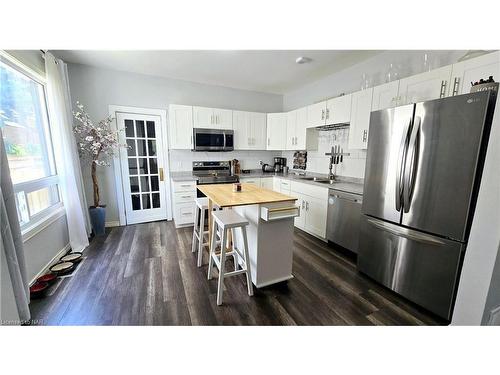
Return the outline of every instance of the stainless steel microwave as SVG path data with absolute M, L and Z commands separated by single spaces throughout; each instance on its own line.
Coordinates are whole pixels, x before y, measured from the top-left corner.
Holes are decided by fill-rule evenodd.
M 194 128 L 193 131 L 193 139 L 194 151 L 234 151 L 234 130 L 216 129 Z

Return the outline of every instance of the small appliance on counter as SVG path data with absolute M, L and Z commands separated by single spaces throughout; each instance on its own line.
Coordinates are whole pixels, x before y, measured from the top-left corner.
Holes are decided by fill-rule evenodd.
M 283 169 L 286 165 L 286 158 L 280 157 L 275 157 L 274 160 L 274 171 L 278 173 L 282 173 L 283 171 Z
M 262 172 L 267 173 L 273 172 L 275 171 L 275 167 L 269 164 L 265 163 L 263 163 L 262 166 Z

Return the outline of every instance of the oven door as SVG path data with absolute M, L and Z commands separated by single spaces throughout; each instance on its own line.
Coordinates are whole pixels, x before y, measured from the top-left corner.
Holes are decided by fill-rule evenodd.
M 225 143 L 225 137 L 224 132 L 218 129 L 208 129 L 196 128 L 193 130 L 194 146 L 194 151 L 223 151 Z

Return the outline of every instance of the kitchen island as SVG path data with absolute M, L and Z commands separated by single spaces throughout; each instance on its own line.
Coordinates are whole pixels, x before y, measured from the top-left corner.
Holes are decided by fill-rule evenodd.
M 241 192 L 233 192 L 233 184 L 196 185 L 199 190 L 208 197 L 209 203 L 209 213 L 216 207 L 223 209 L 233 209 L 240 215 L 246 218 L 249 223 L 247 230 L 252 282 L 258 288 L 287 280 L 292 278 L 293 243 L 294 217 L 299 215 L 299 209 L 295 204 L 296 198 L 252 185 L 243 183 Z M 243 241 L 240 231 L 236 231 L 231 243 L 241 250 Z M 209 214 L 209 237 L 210 239 L 213 228 L 212 216 Z

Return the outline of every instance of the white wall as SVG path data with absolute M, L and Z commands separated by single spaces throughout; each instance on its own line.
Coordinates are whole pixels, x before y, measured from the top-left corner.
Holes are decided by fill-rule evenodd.
M 119 105 L 163 109 L 168 109 L 169 104 L 182 104 L 266 112 L 282 111 L 282 96 L 278 95 L 246 91 L 151 76 L 103 69 L 77 64 L 68 64 L 71 93 L 73 102 L 78 101 L 85 105 L 92 118 L 96 120 L 102 119 L 108 115 L 108 105 L 112 104 Z M 98 174 L 101 184 L 101 195 L 103 203 L 107 204 L 107 221 L 119 221 L 113 167 L 99 169 Z M 92 196 L 90 178 L 88 168 L 84 168 L 84 175 L 87 197 Z M 185 155 L 182 151 L 172 153 L 174 160 L 180 160 L 176 155 Z M 190 163 L 184 163 L 180 168 L 190 170 Z M 189 152 L 190 160 L 198 158 L 197 154 Z M 175 163 L 174 168 L 179 168 L 179 164 Z
M 284 95 L 283 100 L 283 106 L 285 111 L 296 109 L 328 98 L 337 96 L 343 93 L 350 93 L 360 90 L 362 82 L 362 74 L 367 74 L 371 87 L 385 82 L 385 76 L 391 63 L 398 67 L 400 78 L 423 72 L 423 51 L 387 51 L 346 69 L 331 75 Z M 329 157 L 324 155 L 334 144 L 339 145 L 347 152 L 352 154 L 345 158 L 343 163 L 338 165 L 337 175 L 352 177 L 363 178 L 366 159 L 366 152 L 361 150 L 348 150 L 346 138 L 349 130 L 336 130 L 327 132 L 321 132 L 319 147 L 318 151 L 308 151 L 307 171 L 322 173 L 328 173 Z M 455 63 L 467 51 L 427 51 L 431 69 Z M 284 153 L 290 168 L 292 165 L 293 151 Z
M 494 272 L 500 272 L 500 267 L 495 268 L 495 262 L 497 258 L 500 244 L 500 176 L 499 172 L 500 160 L 500 95 L 497 100 L 481 183 L 478 196 L 477 203 L 463 265 L 452 321 L 452 325 L 478 325 L 482 323 L 485 310 L 492 280 L 496 282 L 498 275 L 494 277 Z M 494 284 L 491 286 L 498 291 L 500 287 Z M 498 301 L 498 297 L 493 299 Z
M 487 297 L 486 301 L 482 320 L 482 324 L 487 324 L 490 318 L 491 311 L 499 307 L 500 307 L 500 246 L 499 246 L 496 258 L 495 266 L 494 266 Z

